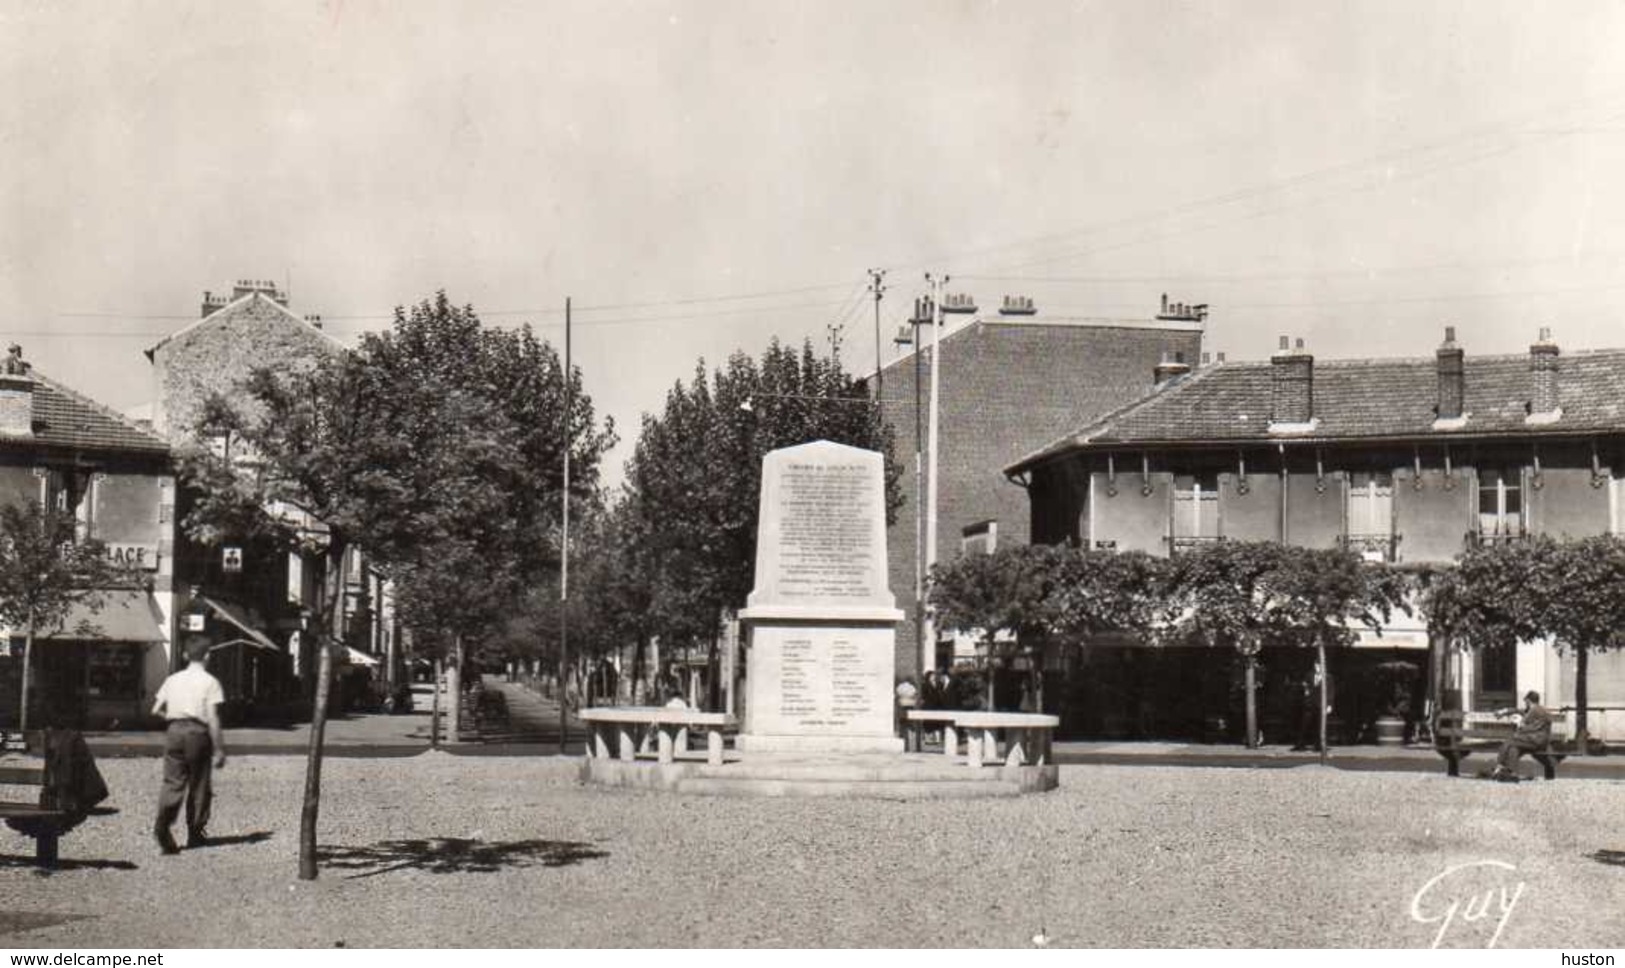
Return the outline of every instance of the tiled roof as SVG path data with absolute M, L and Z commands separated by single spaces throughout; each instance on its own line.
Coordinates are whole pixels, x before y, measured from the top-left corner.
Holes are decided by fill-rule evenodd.
M 136 453 L 161 455 L 169 452 L 169 446 L 161 437 L 136 425 L 113 410 L 43 376 L 34 370 L 27 375 L 35 381 L 32 394 L 33 435 L 29 437 L 0 437 L 0 446 L 17 447 L 47 446 L 90 451 Z
M 1625 430 L 1625 349 L 1568 352 L 1558 357 L 1557 384 L 1561 417 L 1547 422 L 1527 423 L 1534 379 L 1529 355 L 1464 357 L 1464 416 L 1447 427 L 1435 427 L 1438 392 L 1437 364 L 1434 357 L 1314 361 L 1313 368 L 1313 428 L 1289 434 L 1270 432 L 1274 364 L 1267 362 L 1229 363 L 1198 370 L 1011 465 L 1011 474 L 1064 452 L 1126 445 L 1273 442 L 1284 440 L 1340 441 L 1580 434 Z

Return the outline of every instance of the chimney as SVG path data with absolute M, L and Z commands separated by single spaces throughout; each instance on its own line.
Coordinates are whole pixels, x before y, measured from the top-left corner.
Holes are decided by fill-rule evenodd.
M 1289 347 L 1288 337 L 1281 336 L 1279 350 L 1271 356 L 1272 370 L 1272 401 L 1271 422 L 1277 424 L 1309 424 L 1313 418 L 1313 356 L 1305 351 L 1302 338 L 1298 339 L 1294 350 Z
M 318 314 L 308 314 L 304 316 L 305 322 L 318 330 L 323 329 L 322 317 Z
M 1160 362 L 1153 368 L 1154 388 L 1161 388 L 1170 382 L 1191 372 L 1190 366 L 1167 351 L 1163 351 Z
M 206 317 L 227 305 L 229 301 L 228 297 L 223 294 L 215 294 L 210 291 L 205 291 L 202 299 L 200 317 Z
M 1454 326 L 1446 326 L 1444 341 L 1436 351 L 1437 389 L 1437 418 L 1441 420 L 1454 420 L 1462 417 L 1464 410 L 1464 350 L 1456 343 Z
M 11 344 L 7 358 L 0 362 L 0 437 L 33 436 L 33 391 L 36 381 L 29 376 L 30 364 L 23 361 L 21 345 Z
M 1560 411 L 1558 396 L 1558 366 L 1559 348 L 1551 338 L 1551 330 L 1543 326 L 1539 331 L 1539 340 L 1530 346 L 1530 369 L 1532 377 L 1532 394 L 1530 402 L 1530 415 L 1557 415 Z

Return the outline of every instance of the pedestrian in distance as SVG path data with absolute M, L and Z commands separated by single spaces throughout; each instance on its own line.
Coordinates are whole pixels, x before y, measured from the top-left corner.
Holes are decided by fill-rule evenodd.
M 206 635 L 195 634 L 185 638 L 184 647 L 189 665 L 168 677 L 158 690 L 152 712 L 167 719 L 163 773 L 154 834 L 163 854 L 176 854 L 179 849 L 170 830 L 184 802 L 188 835 L 187 847 L 205 846 L 212 805 L 212 769 L 225 767 L 226 757 L 217 707 L 225 700 L 220 682 L 206 670 L 206 662 L 212 644 Z
M 1540 694 L 1532 690 L 1524 695 L 1525 704 L 1522 710 L 1504 709 L 1496 712 L 1498 718 L 1510 716 L 1517 718 L 1518 725 L 1513 734 L 1502 746 L 1492 777 L 1503 782 L 1517 782 L 1518 776 L 1516 769 L 1519 759 L 1526 753 L 1541 749 L 1549 742 L 1554 719 L 1550 712 L 1540 704 Z

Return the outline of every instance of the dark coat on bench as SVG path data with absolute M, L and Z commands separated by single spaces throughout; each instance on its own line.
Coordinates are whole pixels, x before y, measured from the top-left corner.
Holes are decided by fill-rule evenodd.
M 82 734 L 76 730 L 48 729 L 44 731 L 44 782 L 40 795 L 40 806 L 60 811 L 64 816 L 58 819 L 20 817 L 6 819 L 7 825 L 27 835 L 38 836 L 44 824 L 59 834 L 68 832 L 84 820 L 91 810 L 108 797 L 109 792 Z

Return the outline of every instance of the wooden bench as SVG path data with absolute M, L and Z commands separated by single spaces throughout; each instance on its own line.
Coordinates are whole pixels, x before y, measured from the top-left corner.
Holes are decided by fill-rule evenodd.
M 945 710 L 910 710 L 907 717 L 915 748 L 919 748 L 918 734 L 926 723 L 942 723 L 944 755 L 951 758 L 958 755 L 959 734 L 965 734 L 967 764 L 978 768 L 987 762 L 1009 765 L 1044 765 L 1052 760 L 1052 733 L 1059 724 L 1058 716 L 1044 714 Z M 1006 737 L 1006 753 L 1001 762 L 998 752 L 998 738 L 1001 731 Z
M 611 759 L 609 733 L 614 732 L 617 739 L 617 753 L 620 760 L 630 762 L 636 759 L 639 743 L 638 728 L 657 732 L 657 760 L 665 765 L 674 762 L 676 750 L 687 751 L 689 730 L 704 730 L 706 735 L 707 762 L 712 765 L 723 764 L 723 730 L 738 726 L 736 718 L 730 714 L 662 706 L 592 707 L 582 711 L 580 717 L 590 734 L 587 752 L 591 758 Z
M 67 814 L 50 806 L 43 806 L 41 792 L 46 785 L 46 774 L 43 760 L 13 756 L 0 756 L 0 819 L 25 819 L 36 842 L 36 863 L 43 867 L 53 867 L 58 861 L 58 843 L 62 825 L 68 820 Z
M 1448 776 L 1460 776 L 1460 763 L 1474 752 L 1483 751 L 1497 753 L 1516 731 L 1516 723 L 1509 719 L 1488 719 L 1485 714 L 1473 714 L 1457 711 L 1440 711 L 1435 732 L 1435 749 L 1446 760 Z M 1527 755 L 1540 764 L 1547 780 L 1555 779 L 1558 765 L 1573 751 L 1570 743 L 1556 734 L 1562 723 L 1554 723 L 1553 734 L 1544 747 L 1528 751 Z

